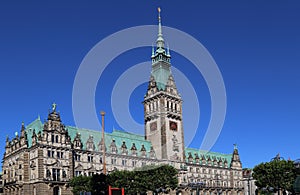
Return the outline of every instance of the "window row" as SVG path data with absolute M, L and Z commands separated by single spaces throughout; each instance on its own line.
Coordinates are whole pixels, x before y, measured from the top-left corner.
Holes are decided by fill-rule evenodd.
M 117 158 L 111 158 L 111 164 L 114 165 L 119 165 L 126 166 L 137 167 L 138 165 L 139 160 L 138 162 L 138 160 L 134 160 L 122 159 L 120 163 L 122 164 L 119 164 L 119 162 Z M 145 166 L 147 163 L 143 161 L 141 162 L 141 166 Z
M 48 150 L 47 153 L 47 157 L 55 158 L 64 159 L 65 158 L 64 153 L 65 152 L 50 150 Z
M 189 167 L 189 172 L 191 173 L 195 172 L 196 173 L 211 174 L 220 175 L 228 175 L 231 173 L 228 171 L 223 171 L 221 170 L 217 171 L 219 170 L 208 169 L 196 167 L 197 168 L 193 167 Z
M 66 178 L 67 176 L 67 172 L 66 170 L 56 169 L 58 168 L 53 168 L 50 170 L 51 169 L 46 169 L 46 178 L 54 181 L 61 181 L 61 178 Z

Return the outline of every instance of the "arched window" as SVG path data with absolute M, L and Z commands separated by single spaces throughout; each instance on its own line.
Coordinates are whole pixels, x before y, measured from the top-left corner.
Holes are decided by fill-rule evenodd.
M 60 195 L 60 188 L 57 186 L 53 188 L 53 195 Z
M 59 141 L 59 136 L 57 134 L 55 137 L 55 142 L 58 143 Z

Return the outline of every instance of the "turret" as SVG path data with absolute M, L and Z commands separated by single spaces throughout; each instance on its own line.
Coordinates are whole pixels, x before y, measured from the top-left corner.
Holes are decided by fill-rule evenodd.
M 238 151 L 237 144 L 234 144 L 234 150 L 232 156 L 232 158 L 230 166 L 232 169 L 236 169 L 241 170 L 242 168 L 242 163 L 241 163 Z

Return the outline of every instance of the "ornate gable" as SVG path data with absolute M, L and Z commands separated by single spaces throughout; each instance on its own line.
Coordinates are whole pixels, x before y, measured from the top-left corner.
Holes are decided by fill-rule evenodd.
M 173 77 L 171 74 L 168 79 L 165 91 L 172 95 L 177 96 L 178 96 L 178 93 L 174 78 Z
M 80 133 L 77 133 L 76 136 L 73 141 L 73 148 L 78 149 L 82 149 L 83 145 L 81 141 L 81 137 Z
M 92 135 L 90 135 L 86 143 L 86 149 L 90 151 L 94 151 L 95 149 L 94 140 Z

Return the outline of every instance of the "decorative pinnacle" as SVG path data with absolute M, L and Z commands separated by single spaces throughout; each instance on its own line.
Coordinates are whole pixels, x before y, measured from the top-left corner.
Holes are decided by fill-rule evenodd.
M 103 111 L 100 112 L 101 116 L 104 116 L 106 113 Z
M 158 9 L 158 15 L 159 23 L 161 19 L 160 14 L 161 10 L 159 6 Z
M 158 9 L 158 17 L 159 27 L 158 32 L 158 36 L 162 36 L 161 22 L 161 18 L 160 14 L 161 10 L 159 6 Z
M 159 21 L 158 26 L 158 35 L 156 43 L 157 43 L 157 48 L 163 48 L 164 46 L 164 41 L 162 32 L 161 19 L 160 13 L 161 11 L 160 7 L 158 7 L 158 23 Z

